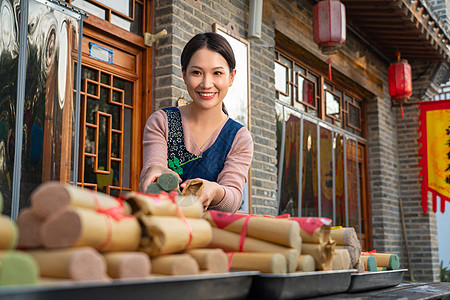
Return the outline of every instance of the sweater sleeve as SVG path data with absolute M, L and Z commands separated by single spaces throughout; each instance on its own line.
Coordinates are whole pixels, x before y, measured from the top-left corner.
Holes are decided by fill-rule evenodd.
M 155 164 L 167 167 L 167 150 L 168 132 L 167 117 L 166 113 L 162 110 L 158 110 L 152 114 L 148 119 L 145 126 L 144 130 L 143 139 L 143 168 L 140 176 L 140 180 L 142 180 L 147 171 L 150 166 Z
M 225 196 L 218 204 L 208 206 L 211 209 L 232 212 L 236 212 L 239 208 L 241 204 L 243 196 L 243 189 L 248 178 L 248 174 L 253 155 L 253 141 L 250 132 L 244 127 L 237 132 L 234 140 L 225 162 L 224 167 L 218 177 L 218 183 L 225 189 Z

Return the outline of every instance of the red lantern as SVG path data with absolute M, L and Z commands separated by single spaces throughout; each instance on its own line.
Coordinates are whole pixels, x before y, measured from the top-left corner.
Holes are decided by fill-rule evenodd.
M 388 70 L 389 93 L 391 98 L 393 102 L 397 104 L 406 103 L 409 98 L 412 94 L 412 86 L 411 67 L 406 60 L 402 59 L 395 63 L 391 64 Z
M 313 34 L 314 42 L 317 43 L 322 53 L 329 55 L 336 53 L 338 49 L 342 46 L 346 39 L 346 20 L 345 7 L 339 0 L 321 0 L 313 7 Z

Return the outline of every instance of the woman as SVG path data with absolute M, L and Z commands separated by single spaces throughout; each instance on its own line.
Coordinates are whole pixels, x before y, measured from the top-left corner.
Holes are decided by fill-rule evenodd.
M 199 197 L 205 208 L 233 212 L 237 211 L 241 205 L 243 189 L 246 181 L 253 153 L 253 142 L 250 134 L 244 126 L 229 118 L 223 104 L 223 100 L 232 84 L 236 73 L 234 54 L 231 47 L 224 37 L 215 33 L 202 33 L 195 36 L 187 43 L 181 55 L 181 62 L 183 78 L 192 101 L 185 106 L 168 108 L 157 111 L 151 115 L 145 126 L 143 142 L 143 169 L 141 173 L 139 191 L 145 192 L 150 183 L 154 182 L 158 176 L 167 171 L 175 172 L 180 176 L 181 188 L 185 187 L 191 179 L 201 179 L 204 184 L 203 192 Z

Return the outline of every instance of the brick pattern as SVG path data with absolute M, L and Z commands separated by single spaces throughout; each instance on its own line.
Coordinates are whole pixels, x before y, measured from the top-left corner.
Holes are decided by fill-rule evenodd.
M 417 113 L 414 106 L 405 107 L 405 117 L 401 119 L 398 107 L 393 107 L 388 93 L 387 72 L 389 63 L 381 59 L 354 36 L 348 34 L 346 43 L 341 51 L 343 58 L 348 61 L 347 67 L 335 65 L 336 71 L 347 76 L 361 87 L 371 86 L 374 97 L 366 100 L 367 108 L 367 130 L 369 169 L 369 184 L 373 232 L 373 248 L 380 252 L 399 253 L 401 260 L 401 266 L 414 269 L 415 280 L 435 281 L 440 271 L 437 267 L 437 241 L 434 215 L 422 215 L 420 205 L 420 187 L 417 177 Z M 311 47 L 312 39 L 309 31 L 303 29 L 312 27 L 312 6 L 310 1 L 271 0 L 297 18 L 299 28 L 295 28 L 295 21 L 290 28 L 283 28 L 273 20 L 263 20 L 262 39 L 251 43 L 251 101 L 250 130 L 254 140 L 254 155 L 251 172 L 252 188 L 252 212 L 259 214 L 277 215 L 277 181 L 276 132 L 274 80 L 274 45 L 275 32 L 279 31 L 316 57 L 326 60 L 316 47 Z M 212 30 L 213 22 L 223 26 L 232 21 L 242 37 L 246 37 L 248 17 L 248 1 L 234 0 L 201 1 L 187 0 L 154 0 L 155 32 L 165 29 L 169 34 L 157 42 L 153 48 L 154 57 L 153 74 L 154 78 L 153 91 L 153 101 L 154 109 L 175 105 L 177 99 L 182 96 L 189 100 L 182 78 L 180 63 L 180 54 L 185 43 L 196 33 Z M 402 200 L 409 251 L 412 265 L 408 266 L 402 226 L 399 200 Z M 348 65 L 360 66 L 366 72 L 360 76 L 351 76 Z M 426 65 L 413 66 L 413 74 L 427 74 L 432 73 Z M 426 96 L 417 83 L 415 95 Z M 365 84 L 369 78 L 376 78 L 377 82 L 370 85 Z M 428 81 L 429 77 L 420 78 L 413 75 L 414 79 Z M 301 32 L 303 36 L 291 33 Z
M 400 198 L 403 204 L 403 209 L 411 264 L 408 268 L 412 269 L 415 279 L 419 281 L 439 281 L 439 261 L 437 237 L 436 218 L 434 213 L 423 214 L 421 204 L 421 181 L 419 177 L 419 164 L 418 123 L 419 112 L 416 105 L 409 106 L 404 106 L 404 117 L 401 119 L 400 110 L 397 106 L 395 111 L 398 122 L 398 155 L 401 168 L 399 179 L 401 193 Z M 408 266 L 406 257 L 402 257 L 401 266 Z M 429 203 L 429 211 L 431 211 L 431 206 Z

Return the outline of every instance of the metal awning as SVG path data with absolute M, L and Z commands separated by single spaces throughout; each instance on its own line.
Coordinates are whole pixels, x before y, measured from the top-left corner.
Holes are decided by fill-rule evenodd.
M 410 61 L 433 61 L 450 62 L 450 52 L 448 44 L 450 39 L 450 35 L 444 26 L 444 22 L 433 13 L 431 5 L 425 0 L 340 0 L 346 6 L 347 23 L 355 32 L 365 39 L 377 49 L 387 58 L 394 61 L 399 50 L 402 58 L 406 58 Z

